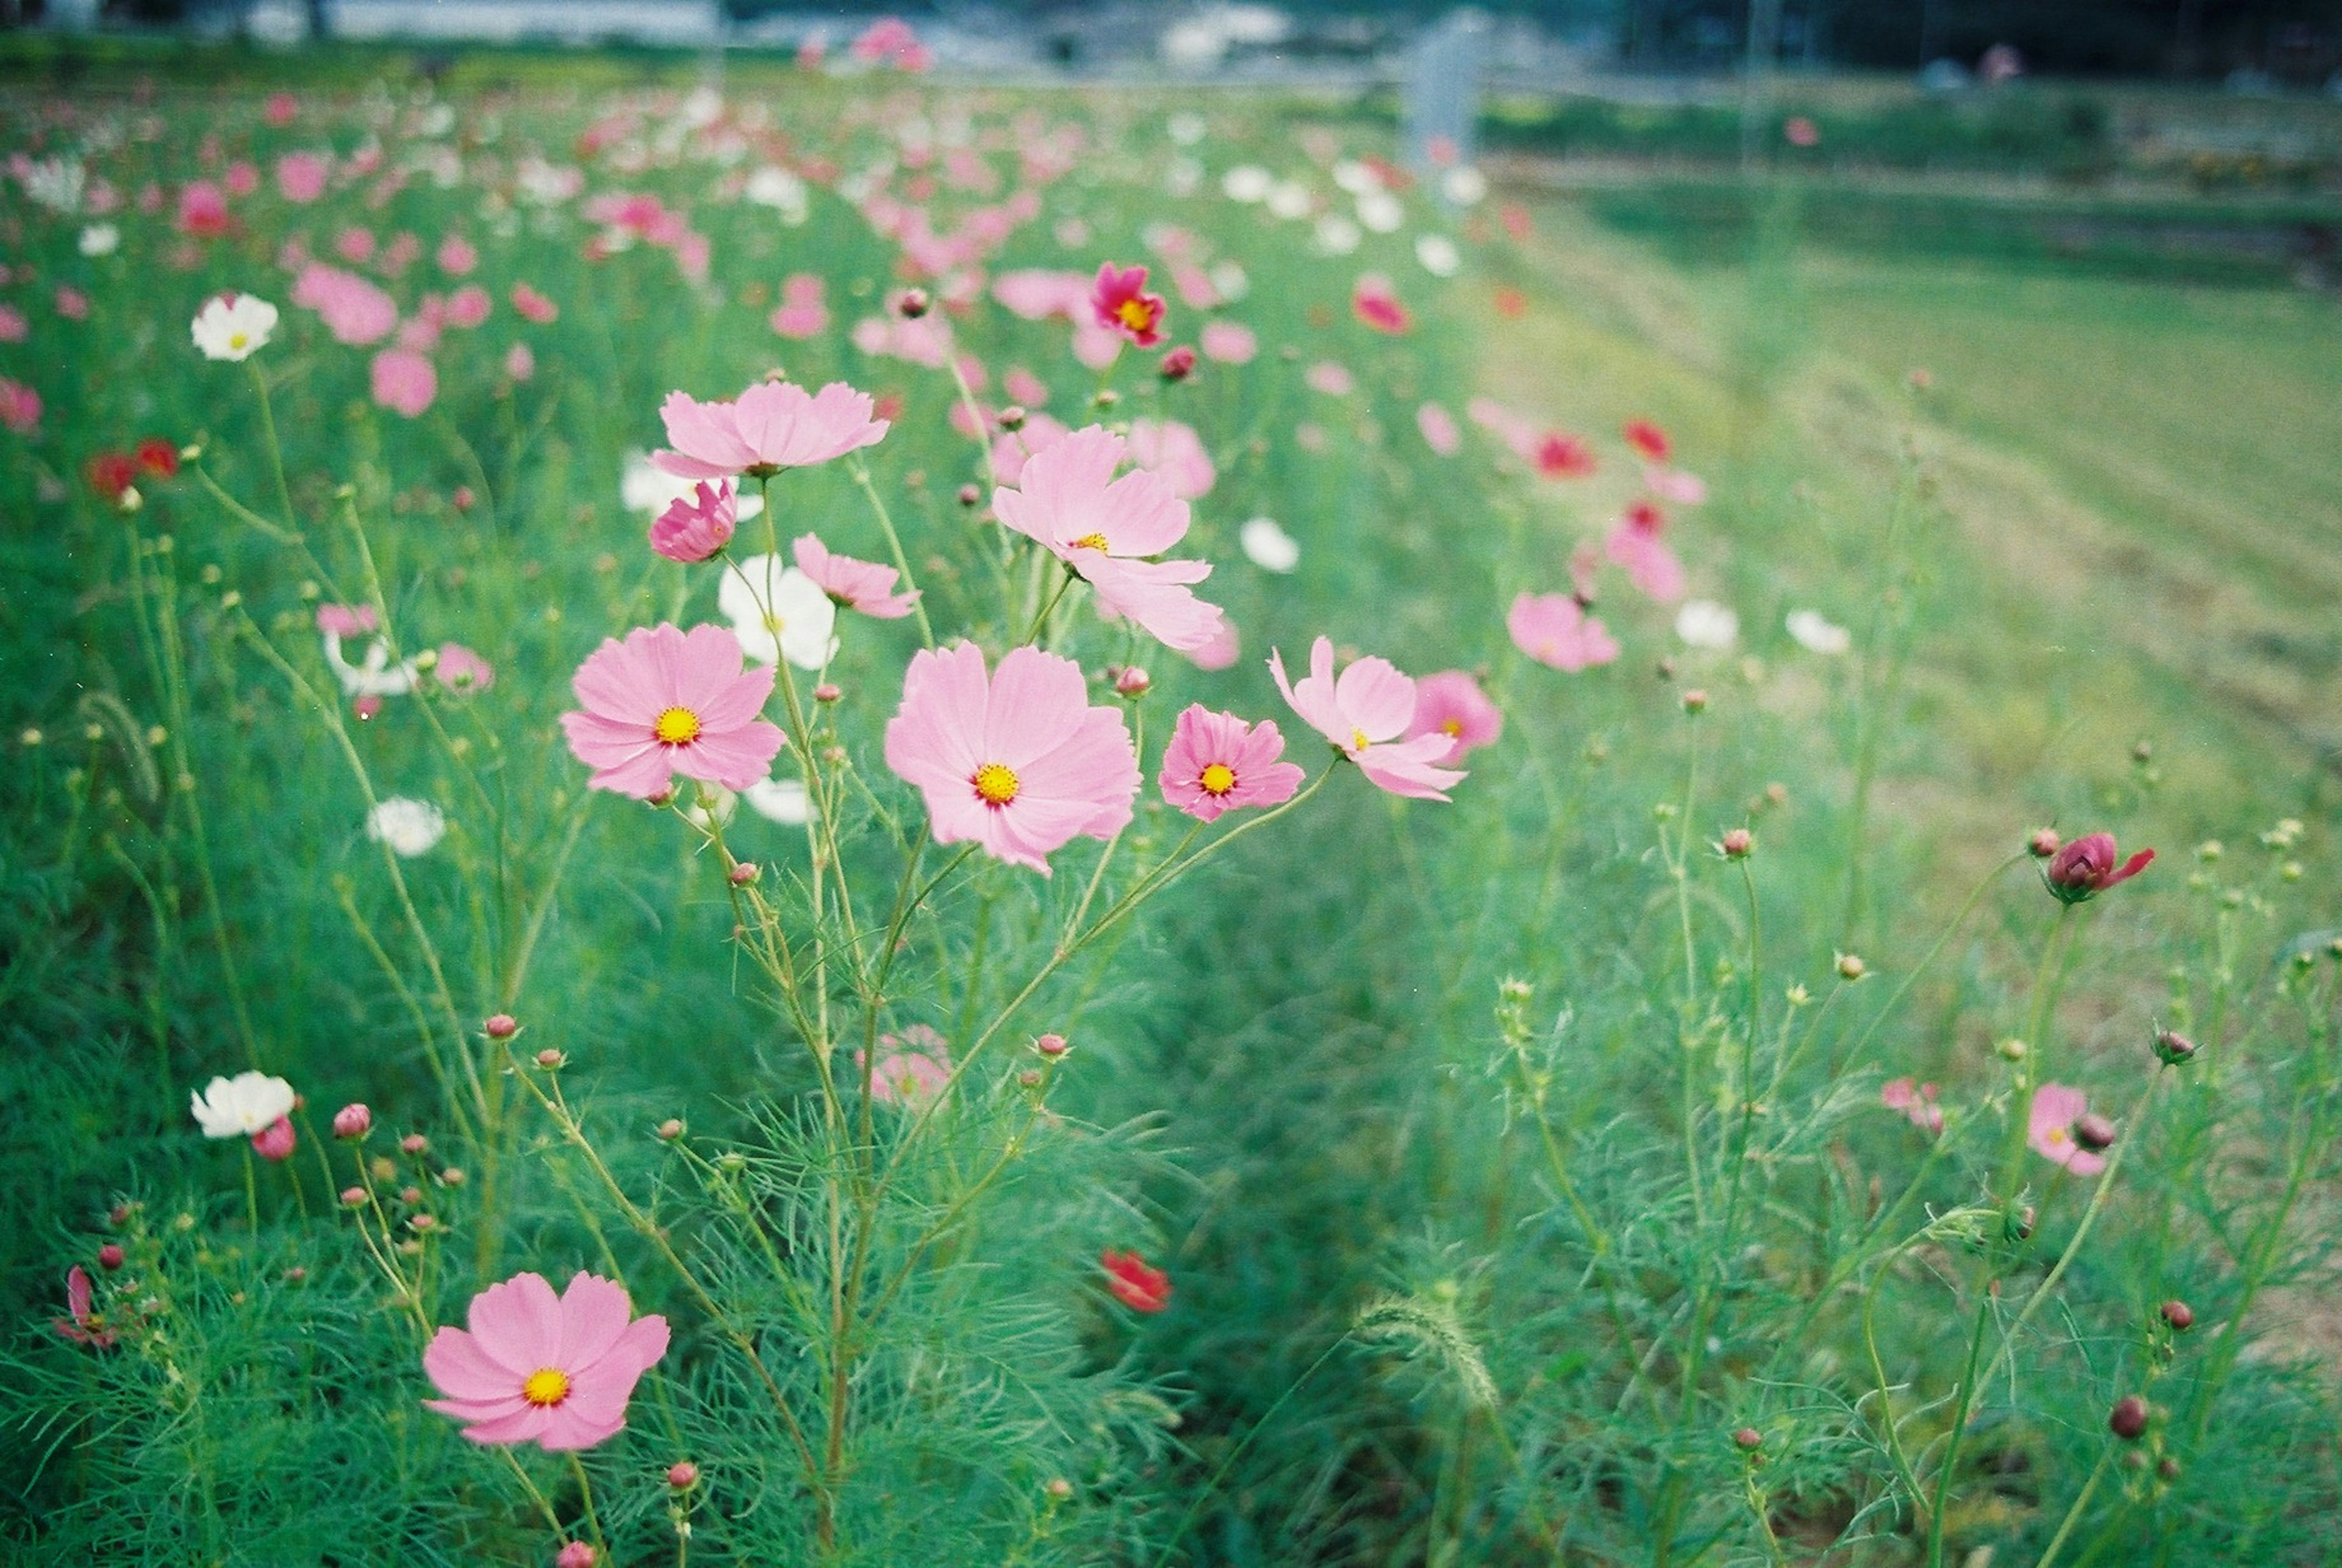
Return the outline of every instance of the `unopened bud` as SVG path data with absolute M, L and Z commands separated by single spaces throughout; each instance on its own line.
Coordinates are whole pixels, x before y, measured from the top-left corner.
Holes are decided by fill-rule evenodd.
M 354 1208 L 364 1207 L 368 1201 L 365 1190 L 359 1186 L 352 1186 L 343 1190 L 339 1195 L 340 1201 L 345 1206 Z
M 558 1051 L 549 1047 L 535 1053 L 535 1062 L 541 1069 L 551 1070 L 557 1069 L 565 1064 L 565 1057 Z
M 962 484 L 957 493 L 958 504 L 964 508 L 972 510 L 979 504 L 982 499 L 982 493 L 978 486 L 971 483 Z
M 841 687 L 831 682 L 822 682 L 816 685 L 812 694 L 816 703 L 832 704 L 841 700 L 843 694 Z
M 378 695 L 368 694 L 355 697 L 353 703 L 354 715 L 361 722 L 370 721 L 379 715 L 383 706 L 383 699 Z
M 1027 411 L 1020 404 L 1012 404 L 1002 408 L 996 416 L 996 422 L 1001 429 L 1011 433 L 1020 430 L 1027 421 Z
M 2108 1416 L 2108 1429 L 2117 1437 L 2127 1441 L 2137 1441 L 2144 1433 L 2148 1423 L 2149 1410 L 2147 1402 L 2138 1394 L 2127 1394 L 2116 1403 Z
M 2167 1065 L 2180 1065 L 2191 1060 L 2197 1052 L 2198 1046 L 2187 1037 L 2174 1031 L 2158 1029 L 2154 1036 L 2153 1050 L 2157 1059 Z
M 519 1031 L 520 1025 L 511 1014 L 500 1013 L 487 1017 L 483 1025 L 484 1033 L 492 1040 L 504 1041 L 514 1037 Z
M 1188 345 L 1179 345 L 1166 353 L 1160 363 L 1159 374 L 1164 382 L 1175 384 L 1183 381 L 1191 375 L 1196 368 L 1196 357 L 1195 350 Z
M 666 1483 L 672 1488 L 678 1491 L 686 1490 L 696 1484 L 699 1478 L 699 1470 L 692 1462 L 685 1461 L 673 1464 L 666 1473 Z
M 1145 695 L 1151 689 L 1151 678 L 1144 668 L 1134 666 L 1118 668 L 1112 673 L 1114 690 L 1122 697 L 1135 700 Z
M 125 1250 L 117 1243 L 109 1243 L 101 1246 L 97 1254 L 97 1261 L 102 1270 L 110 1273 L 118 1271 L 124 1266 L 126 1257 Z
M 459 1167 L 448 1167 L 440 1174 L 439 1181 L 443 1185 L 450 1187 L 459 1187 L 465 1184 L 467 1178 L 465 1171 Z
M 2054 829 L 2045 827 L 2037 830 L 2029 836 L 2027 846 L 2029 854 L 2038 859 L 2048 859 L 2057 854 L 2062 844 L 2060 836 Z
M 1057 1501 L 1065 1501 L 1073 1495 L 1074 1489 L 1070 1481 L 1063 1477 L 1054 1477 L 1046 1484 L 1045 1490 L 1049 1497 Z
M 904 291 L 897 300 L 896 307 L 898 314 L 906 319 L 917 319 L 927 314 L 931 305 L 930 297 L 924 289 L 910 288 Z
M 1841 953 L 1836 955 L 1835 962 L 1836 973 L 1845 981 L 1855 982 L 1864 978 L 1867 972 L 1867 964 L 1858 955 Z
M 2029 1047 L 2025 1041 L 2010 1036 L 2001 1041 L 1996 1048 L 1998 1054 L 2012 1064 L 2023 1061 L 2029 1053 Z
M 419 1213 L 411 1216 L 407 1222 L 409 1227 L 419 1234 L 430 1233 L 436 1229 L 438 1223 L 434 1215 L 427 1213 Z
M 1703 688 L 1692 688 L 1684 692 L 1681 700 L 1683 709 L 1686 714 L 1695 714 L 1703 713 L 1708 705 L 1708 694 Z
M 1753 1452 L 1761 1447 L 1763 1441 L 1762 1434 L 1752 1427 L 1744 1426 L 1733 1433 L 1733 1443 L 1743 1451 Z
M 400 1141 L 400 1147 L 405 1154 L 415 1154 L 423 1153 L 428 1146 L 428 1140 L 423 1134 L 414 1133 L 405 1135 Z
M 1026 1069 L 1018 1074 L 1018 1083 L 1023 1088 L 1031 1089 L 1039 1087 L 1045 1079 L 1043 1074 L 1037 1070 Z
M 1036 1037 L 1034 1043 L 1034 1050 L 1044 1058 L 1056 1059 L 1065 1054 L 1068 1049 L 1068 1043 L 1063 1035 L 1053 1033 L 1047 1033 Z
M 2095 1152 L 2108 1148 L 2117 1139 L 2117 1130 L 2114 1124 L 2105 1116 L 2097 1113 L 2086 1113 L 2074 1122 L 2071 1130 L 2076 1142 L 2082 1148 Z
M 2187 1303 L 2177 1298 L 2163 1303 L 2158 1312 L 2164 1323 L 2176 1332 L 2186 1332 L 2194 1326 L 2195 1315 Z
M 662 1140 L 671 1142 L 680 1138 L 685 1134 L 685 1124 L 678 1118 L 669 1118 L 660 1123 L 656 1130 L 656 1135 Z
M 562 1547 L 555 1558 L 555 1568 L 596 1568 L 600 1557 L 595 1547 L 586 1542 L 570 1542 Z
M 332 1122 L 333 1133 L 339 1139 L 353 1140 L 364 1138 L 370 1131 L 372 1121 L 370 1109 L 361 1102 L 345 1105 L 336 1112 Z
M 2167 1483 L 2177 1481 L 2182 1473 L 2181 1463 L 2173 1455 L 2166 1454 L 2157 1463 L 2157 1473 L 2159 1478 Z
M 740 862 L 733 865 L 728 874 L 728 880 L 735 885 L 743 886 L 751 885 L 756 882 L 761 874 L 759 865 L 755 863 Z
M 1737 860 L 1746 858 L 1753 851 L 1753 835 L 1746 828 L 1736 828 L 1726 831 L 1718 845 L 1726 858 Z

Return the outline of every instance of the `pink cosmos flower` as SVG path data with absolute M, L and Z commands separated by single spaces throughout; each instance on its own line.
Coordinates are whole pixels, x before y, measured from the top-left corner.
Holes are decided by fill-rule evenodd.
M 693 495 L 676 498 L 651 524 L 648 536 L 652 549 L 661 556 L 683 564 L 695 564 L 711 558 L 726 545 L 734 534 L 736 520 L 736 501 L 731 482 L 726 478 L 711 486 L 706 480 L 696 482 Z
M 492 296 L 479 285 L 466 285 L 455 290 L 449 297 L 445 308 L 446 320 L 450 325 L 467 330 L 477 328 L 486 321 L 492 310 Z
M 1704 504 L 1707 498 L 1707 489 L 1703 480 L 1696 474 L 1649 464 L 1645 470 L 1645 484 L 1656 497 L 1676 504 L 1696 506 Z
M 996 858 L 1050 874 L 1046 856 L 1079 834 L 1107 840 L 1128 824 L 1140 779 L 1132 742 L 1118 708 L 1089 705 L 1083 673 L 1074 661 L 1028 646 L 1009 651 L 988 679 L 983 652 L 969 643 L 917 653 L 906 671 L 902 704 L 886 730 L 885 754 L 889 768 L 922 792 L 936 843 L 976 842 Z
M 1088 301 L 1094 320 L 1101 326 L 1114 332 L 1137 346 L 1151 347 L 1161 341 L 1166 305 L 1163 296 L 1144 291 L 1149 270 L 1142 265 L 1122 270 L 1110 262 L 1100 265 Z
M 651 463 L 668 473 L 689 479 L 726 477 L 741 474 L 766 475 L 786 468 L 825 462 L 880 441 L 889 429 L 888 421 L 872 418 L 873 399 L 842 382 L 830 383 L 815 394 L 791 382 L 762 382 L 746 388 L 736 401 L 701 403 L 680 392 L 671 393 L 660 411 L 672 448 L 652 454 Z
M 1516 647 L 1528 657 L 1568 674 L 1610 663 L 1621 651 L 1599 619 L 1587 614 L 1575 598 L 1561 594 L 1536 594 L 1523 593 L 1516 597 L 1507 615 L 1507 629 Z
M 1889 1081 L 1881 1086 L 1881 1102 L 1886 1107 L 1901 1112 L 1913 1124 L 1932 1134 L 1939 1134 L 1945 1127 L 1944 1113 L 1937 1103 L 1937 1086 L 1933 1082 L 1915 1085 L 1912 1078 L 1905 1077 Z
M 633 1319 L 631 1301 L 622 1285 L 581 1271 L 559 1296 L 541 1275 L 525 1272 L 475 1295 L 467 1313 L 468 1331 L 443 1325 L 424 1352 L 424 1368 L 445 1399 L 425 1401 L 427 1407 L 465 1423 L 464 1437 L 482 1444 L 536 1443 L 549 1452 L 577 1450 L 599 1444 L 624 1428 L 627 1402 L 639 1378 L 664 1356 L 669 1343 L 668 1324 L 659 1314 Z
M 1026 463 L 1033 456 L 1063 440 L 1070 432 L 1064 424 L 1046 414 L 1029 414 L 1020 430 L 1003 433 L 993 444 L 993 468 L 1001 484 L 1016 485 L 1019 481 Z
M 2152 848 L 2137 852 L 2117 868 L 2116 864 L 2118 850 L 2114 835 L 2102 832 L 2081 836 L 2057 850 L 2043 871 L 2049 891 L 2064 904 L 2080 903 L 2140 873 L 2154 860 L 2156 853 Z
M 1180 421 L 1141 418 L 1133 421 L 1127 436 L 1130 460 L 1135 467 L 1160 474 L 1170 484 L 1174 494 L 1182 500 L 1196 500 L 1208 494 L 1216 483 L 1216 470 L 1197 434 L 1191 426 Z
M 363 264 L 374 256 L 377 244 L 376 237 L 371 231 L 361 226 L 352 225 L 338 231 L 334 242 L 335 251 L 342 259 L 354 265 Z
M 1680 561 L 1660 537 L 1665 518 L 1656 506 L 1646 501 L 1636 501 L 1606 539 L 1605 548 L 1609 559 L 1626 569 L 1635 586 L 1660 604 L 1673 604 L 1683 598 L 1687 581 Z
M 1234 322 L 1214 320 L 1203 327 L 1199 335 L 1199 346 L 1204 355 L 1217 362 L 1240 365 L 1250 362 L 1256 355 L 1258 345 L 1256 336 L 1250 329 Z
M 700 625 L 685 634 L 670 624 L 631 631 L 623 644 L 610 638 L 576 670 L 572 684 L 584 711 L 565 713 L 561 720 L 574 754 L 595 770 L 588 785 L 650 800 L 668 792 L 674 773 L 737 791 L 764 781 L 786 740 L 781 731 L 758 716 L 772 690 L 776 671 L 765 664 L 745 670 L 738 638 L 724 626 Z
M 1436 455 L 1450 457 L 1461 448 L 1461 433 L 1453 416 L 1437 402 L 1426 402 L 1418 408 L 1416 419 L 1418 429 L 1426 444 Z
M 1157 783 L 1166 804 L 1206 824 L 1230 810 L 1278 804 L 1291 798 L 1306 776 L 1301 766 L 1283 761 L 1284 740 L 1274 721 L 1250 725 L 1234 714 L 1216 713 L 1196 703 L 1180 714 L 1165 754 Z
M 17 343 L 25 341 L 29 334 L 29 323 L 24 314 L 14 305 L 0 305 L 0 342 Z
M 1625 439 L 1639 454 L 1651 463 L 1665 463 L 1671 454 L 1672 446 L 1670 439 L 1663 429 L 1648 420 L 1633 419 L 1626 422 L 1622 431 Z
M 1217 671 L 1230 668 L 1236 663 L 1241 652 L 1240 637 L 1234 623 L 1223 616 L 1219 633 L 1201 646 L 1185 651 L 1186 658 L 1198 668 L 1206 671 Z
M 480 654 L 461 644 L 447 642 L 440 645 L 436 663 L 431 672 L 443 689 L 462 695 L 486 690 L 495 684 L 495 667 Z
M 230 219 L 225 195 L 219 186 L 209 181 L 197 180 L 182 189 L 177 212 L 177 225 L 182 233 L 196 238 L 214 238 L 226 234 L 230 226 Z
M 1439 734 L 1448 739 L 1453 748 L 1437 761 L 1459 762 L 1470 750 L 1494 743 L 1502 734 L 1503 714 L 1469 673 L 1458 670 L 1429 674 L 1416 681 L 1415 710 L 1405 737 L 1411 741 L 1422 735 Z
M 465 276 L 474 270 L 479 259 L 476 247 L 460 235 L 449 235 L 442 240 L 435 252 L 435 263 L 441 271 L 452 276 Z
M 791 275 L 783 284 L 783 302 L 770 315 L 769 325 L 777 335 L 793 340 L 806 340 L 818 335 L 828 329 L 832 318 L 825 302 L 825 281 L 817 275 L 802 273 Z
M 515 382 L 525 382 L 533 376 L 535 366 L 535 355 L 527 344 L 515 344 L 508 350 L 504 362 L 504 369 L 506 375 Z
M 321 633 L 336 637 L 352 637 L 375 630 L 378 622 L 373 606 L 365 604 L 352 606 L 321 603 L 315 613 L 315 624 Z
M 1168 480 L 1145 468 L 1114 478 L 1127 448 L 1122 438 L 1096 424 L 1074 433 L 1025 462 L 1016 488 L 995 490 L 993 508 L 1004 524 L 1039 542 L 1093 586 L 1103 613 L 1128 618 L 1176 651 L 1198 649 L 1216 636 L 1225 617 L 1219 608 L 1197 598 L 1189 586 L 1210 574 L 1208 562 L 1148 560 L 1176 544 L 1189 528 L 1189 510 Z
M 1443 733 L 1402 739 L 1416 714 L 1416 683 L 1382 658 L 1369 656 L 1355 661 L 1336 679 L 1331 639 L 1321 635 L 1313 643 L 1309 674 L 1298 683 L 1289 683 L 1278 651 L 1272 650 L 1270 664 L 1275 681 L 1295 712 L 1349 759 L 1377 786 L 1403 797 L 1447 800 L 1445 791 L 1466 776 L 1464 773 L 1433 765 L 1451 754 L 1455 742 Z
M 558 317 L 558 306 L 550 299 L 526 283 L 515 283 L 510 293 L 510 302 L 515 311 L 526 320 L 537 325 L 549 325 Z
M 372 394 L 376 403 L 412 419 L 427 410 L 435 398 L 438 385 L 435 371 L 430 360 L 410 348 L 401 347 L 381 351 L 373 359 L 371 368 Z
M 1138 1253 L 1107 1250 L 1100 1253 L 1100 1265 L 1106 1277 L 1107 1288 L 1116 1300 L 1136 1312 L 1152 1314 L 1166 1310 L 1173 1289 L 1168 1273 L 1147 1263 Z
M 1352 308 L 1356 318 L 1376 331 L 1391 335 L 1404 335 L 1412 328 L 1412 315 L 1397 297 L 1389 280 L 1379 275 L 1368 274 L 1359 278 L 1353 293 Z
M 1049 391 L 1047 385 L 1030 371 L 1022 366 L 1010 366 L 1003 375 L 1003 390 L 1010 399 L 1029 410 L 1037 408 L 1048 402 Z
M 314 261 L 303 267 L 296 276 L 292 292 L 293 304 L 317 312 L 335 340 L 349 345 L 369 345 L 388 335 L 397 324 L 398 311 L 395 301 L 378 286 L 355 275 Z
M 2077 1176 L 2092 1176 L 2103 1171 L 2107 1163 L 2101 1154 L 2082 1147 L 2073 1135 L 2073 1124 L 2087 1113 L 2087 1097 L 2081 1089 L 2053 1083 L 2042 1084 L 2035 1092 L 2028 1124 L 2028 1144 L 2034 1151 Z
M 90 1276 L 80 1264 L 70 1267 L 66 1278 L 68 1316 L 53 1320 L 52 1329 L 64 1339 L 100 1349 L 111 1348 L 116 1342 L 116 1335 L 94 1311 L 94 1293 Z
M 796 566 L 838 604 L 880 619 L 899 619 L 911 614 L 920 595 L 916 591 L 900 594 L 894 591 L 898 574 L 894 567 L 832 554 L 813 533 L 794 539 L 792 548 Z
M 879 1104 L 910 1104 L 938 1092 L 949 1080 L 952 1065 L 947 1042 L 931 1026 L 913 1024 L 897 1034 L 886 1033 L 878 1037 L 880 1052 L 871 1076 L 872 1097 Z M 859 1070 L 864 1056 L 857 1051 L 855 1064 Z
M 1305 374 L 1305 381 L 1312 389 L 1331 396 L 1346 396 L 1355 391 L 1355 381 L 1346 367 L 1334 361 L 1321 361 L 1312 365 Z
M 993 297 L 1006 308 L 1024 319 L 1038 321 L 1056 317 L 1072 320 L 1087 308 L 1092 283 L 1084 275 L 1074 272 L 1031 269 L 1002 273 L 992 284 Z
M 37 430 L 44 408 L 43 401 L 34 387 L 0 376 L 0 423 L 15 434 L 29 434 Z
M 1563 432 L 1548 432 L 1537 437 L 1526 454 L 1542 477 L 1557 480 L 1586 477 L 1596 472 L 1596 463 L 1592 452 L 1579 438 Z

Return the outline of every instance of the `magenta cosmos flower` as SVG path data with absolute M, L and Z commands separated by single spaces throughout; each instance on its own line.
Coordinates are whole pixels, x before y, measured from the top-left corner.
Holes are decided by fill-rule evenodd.
M 1028 457 L 1018 476 L 1018 488 L 995 490 L 993 506 L 1003 524 L 1043 544 L 1095 588 L 1102 613 L 1130 619 L 1170 647 L 1186 654 L 1209 646 L 1222 634 L 1225 618 L 1219 608 L 1197 598 L 1188 586 L 1210 574 L 1208 562 L 1151 560 L 1180 541 L 1189 529 L 1189 509 L 1163 474 L 1146 469 L 1114 477 L 1128 450 L 1124 439 L 1095 424 L 1075 432 Z
M 2050 893 L 2063 903 L 2080 903 L 2140 873 L 2156 858 L 2154 849 L 2139 850 L 2117 868 L 2117 844 L 2112 834 L 2102 832 L 2082 836 L 2057 850 L 2043 872 Z
M 1523 593 L 1516 598 L 1507 616 L 1507 629 L 1516 647 L 1528 657 L 1568 674 L 1611 662 L 1618 656 L 1619 646 L 1598 619 L 1588 615 L 1573 597 L 1560 594 L 1536 594 Z
M 786 738 L 780 729 L 758 717 L 772 690 L 776 673 L 770 665 L 744 669 L 740 644 L 729 629 L 702 624 L 686 634 L 670 624 L 629 632 L 624 643 L 610 638 L 576 670 L 572 686 L 584 710 L 561 715 L 574 754 L 595 770 L 588 784 L 646 800 L 666 794 L 675 773 L 737 791 L 764 781 Z
M 668 1324 L 657 1314 L 634 1319 L 628 1293 L 614 1282 L 581 1271 L 559 1296 L 541 1275 L 526 1272 L 477 1293 L 468 1309 L 468 1331 L 442 1326 L 424 1353 L 425 1370 L 445 1398 L 425 1402 L 428 1407 L 465 1423 L 464 1437 L 485 1445 L 535 1442 L 547 1451 L 578 1450 L 601 1443 L 624 1427 L 627 1402 L 640 1376 L 663 1357 L 669 1342 Z
M 1109 261 L 1099 267 L 1088 301 L 1096 324 L 1119 335 L 1139 347 L 1151 347 L 1160 341 L 1166 306 L 1162 296 L 1144 291 L 1149 270 L 1142 265 L 1121 270 Z
M 1275 680 L 1295 712 L 1359 767 L 1371 783 L 1396 795 L 1446 801 L 1445 791 L 1466 776 L 1464 773 L 1434 765 L 1453 752 L 1453 740 L 1443 733 L 1402 739 L 1416 712 L 1416 683 L 1378 656 L 1356 659 L 1336 679 L 1331 640 L 1321 635 L 1313 644 L 1309 674 L 1296 684 L 1289 683 L 1278 652 L 1273 649 L 1270 663 Z
M 879 619 L 899 619 L 911 614 L 920 595 L 917 591 L 896 594 L 896 568 L 832 554 L 815 534 L 807 534 L 792 541 L 795 564 L 837 604 Z
M 736 497 L 729 479 L 722 479 L 712 486 L 705 479 L 696 482 L 693 494 L 676 498 L 651 524 L 647 537 L 656 554 L 683 564 L 706 561 L 727 546 L 737 523 Z
M 1408 740 L 1436 733 L 1448 738 L 1453 749 L 1439 761 L 1458 761 L 1470 750 L 1494 743 L 1502 734 L 1503 714 L 1467 672 L 1446 671 L 1423 677 L 1416 682 L 1415 712 L 1406 734 Z
M 2077 1176 L 2093 1176 L 2103 1171 L 2107 1163 L 2102 1155 L 2082 1146 L 2074 1135 L 2073 1125 L 2087 1113 L 2087 1097 L 2081 1089 L 2048 1082 L 2038 1086 L 2033 1098 L 2028 1124 L 2028 1144 L 2034 1151 Z
M 1128 824 L 1140 779 L 1132 742 L 1118 708 L 1089 706 L 1083 673 L 1074 661 L 1028 646 L 1011 650 L 988 679 L 982 650 L 965 643 L 946 650 L 922 650 L 907 667 L 901 707 L 887 726 L 884 751 L 889 768 L 922 792 L 937 843 L 975 842 L 998 859 L 1049 874 L 1046 856 L 1077 835 L 1108 839 Z
M 1302 767 L 1283 761 L 1284 739 L 1273 721 L 1252 725 L 1233 714 L 1215 713 L 1197 703 L 1180 714 L 1166 750 L 1158 782 L 1165 801 L 1176 809 L 1206 824 L 1229 810 L 1277 804 L 1292 798 L 1306 775 Z
M 763 382 L 746 388 L 736 401 L 701 403 L 678 391 L 668 395 L 660 412 L 672 449 L 653 453 L 651 462 L 664 471 L 686 479 L 712 479 L 745 474 L 766 476 L 786 468 L 821 463 L 876 443 L 887 434 L 889 422 L 873 418 L 873 398 L 841 382 L 830 383 L 815 394 L 790 382 Z

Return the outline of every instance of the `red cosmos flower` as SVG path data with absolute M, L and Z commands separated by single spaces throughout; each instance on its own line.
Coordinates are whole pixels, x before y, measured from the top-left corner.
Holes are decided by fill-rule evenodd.
M 1539 474 L 1549 479 L 1583 478 L 1596 472 L 1596 462 L 1590 449 L 1578 438 L 1564 433 L 1553 432 L 1546 434 L 1538 440 L 1531 454 Z
M 135 453 L 135 461 L 139 468 L 156 478 L 169 478 L 176 474 L 179 463 L 178 450 L 168 442 L 159 437 L 150 437 L 139 443 Z
M 2113 834 L 2102 832 L 2081 836 L 2055 852 L 2044 871 L 2045 883 L 2053 896 L 2067 904 L 2078 904 L 2140 873 L 2156 858 L 2154 849 L 2140 850 L 2117 867 L 2117 845 Z
M 1397 298 L 1388 279 L 1376 275 L 1366 275 L 1359 279 L 1354 291 L 1351 303 L 1354 313 L 1361 322 L 1376 331 L 1392 335 L 1401 335 L 1412 329 L 1412 315 Z
M 1110 262 L 1100 265 L 1088 301 L 1097 325 L 1120 335 L 1138 347 L 1151 347 L 1161 341 L 1166 305 L 1161 295 L 1144 292 L 1149 270 L 1143 265 L 1121 270 Z
M 1100 1263 L 1106 1275 L 1108 1291 L 1122 1303 L 1139 1313 L 1157 1313 L 1167 1308 L 1171 1293 L 1171 1283 L 1166 1273 L 1151 1266 L 1137 1253 L 1106 1250 L 1100 1254 Z
M 137 460 L 129 454 L 116 452 L 105 452 L 92 455 L 85 464 L 84 470 L 85 478 L 94 492 L 110 500 L 118 500 L 135 483 L 138 475 Z
M 1623 428 L 1623 434 L 1627 443 L 1647 460 L 1654 463 L 1665 463 L 1672 453 L 1671 442 L 1663 429 L 1647 420 L 1635 419 L 1627 422 Z

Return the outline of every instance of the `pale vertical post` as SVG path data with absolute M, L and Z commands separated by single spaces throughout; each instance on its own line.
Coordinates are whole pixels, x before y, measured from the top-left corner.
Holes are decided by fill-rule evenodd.
M 1486 18 L 1478 11 L 1465 9 L 1453 12 L 1422 31 L 1412 52 L 1403 92 L 1404 148 L 1408 165 L 1420 175 L 1432 176 L 1473 161 L 1480 77 L 1487 31 Z

